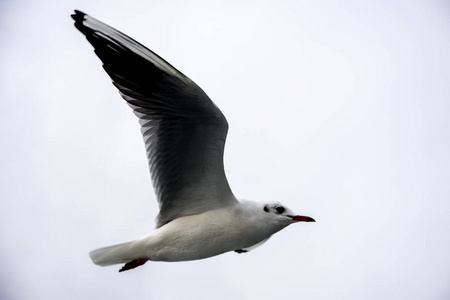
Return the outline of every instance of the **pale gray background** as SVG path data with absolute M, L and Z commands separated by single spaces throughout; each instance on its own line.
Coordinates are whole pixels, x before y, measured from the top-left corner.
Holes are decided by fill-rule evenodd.
M 0 4 L 1 62 L 0 92 L 1 172 L 0 236 L 0 299 L 340 299 L 376 299 L 440 300 L 450 299 L 450 4 L 444 1 L 46 1 L 4 1 Z M 225 153 L 226 173 L 237 197 L 263 201 L 281 201 L 296 212 L 314 217 L 318 223 L 298 224 L 285 229 L 261 247 L 246 255 L 231 253 L 201 261 L 182 263 L 149 263 L 133 271 L 117 274 L 119 266 L 100 268 L 91 263 L 87 254 L 92 249 L 137 238 L 153 229 L 157 206 L 149 180 L 146 159 L 137 119 L 117 93 L 86 40 L 73 26 L 69 16 L 76 7 L 143 42 L 199 84 L 223 111 L 231 125 Z

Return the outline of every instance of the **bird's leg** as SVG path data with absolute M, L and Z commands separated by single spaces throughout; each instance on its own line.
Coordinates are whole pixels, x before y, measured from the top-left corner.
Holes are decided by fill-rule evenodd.
M 236 249 L 238 250 L 233 250 L 237 253 L 239 253 L 239 254 L 248 252 L 248 250 L 240 249 Z
M 120 272 L 121 272 L 135 268 L 144 264 L 148 261 L 148 259 L 140 258 L 135 260 L 134 260 L 125 264 L 119 271 Z

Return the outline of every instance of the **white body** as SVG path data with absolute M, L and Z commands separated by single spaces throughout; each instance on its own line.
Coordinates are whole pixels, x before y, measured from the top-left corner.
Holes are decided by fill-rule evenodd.
M 263 210 L 264 204 L 250 201 L 242 201 L 232 206 L 215 210 L 211 210 L 201 214 L 182 217 L 174 220 L 144 236 L 137 240 L 127 243 L 99 249 L 89 253 L 94 263 L 102 266 L 129 262 L 135 259 L 144 258 L 153 261 L 164 261 L 171 262 L 203 259 L 230 251 L 248 248 L 265 240 L 275 233 L 292 223 L 289 218 L 268 218 L 272 216 Z

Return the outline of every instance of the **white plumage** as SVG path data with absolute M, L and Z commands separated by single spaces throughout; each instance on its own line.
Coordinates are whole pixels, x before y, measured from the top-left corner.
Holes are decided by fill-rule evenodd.
M 228 123 L 219 109 L 195 83 L 153 52 L 117 30 L 79 11 L 74 12 L 75 25 L 95 48 L 95 52 L 102 61 L 104 68 L 123 97 L 139 119 L 147 153 L 152 180 L 160 207 L 155 230 L 138 240 L 92 251 L 90 255 L 94 263 L 102 266 L 125 263 L 121 271 L 132 269 L 149 261 L 181 261 L 201 259 L 221 254 L 230 251 L 245 252 L 250 248 L 260 245 L 272 235 L 292 223 L 302 221 L 314 221 L 311 217 L 298 216 L 278 203 L 265 204 L 249 201 L 238 201 L 231 191 L 226 178 L 223 165 L 223 155 Z

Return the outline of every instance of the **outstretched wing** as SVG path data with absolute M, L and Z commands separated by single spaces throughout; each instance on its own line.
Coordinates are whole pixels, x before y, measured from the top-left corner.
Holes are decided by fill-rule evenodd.
M 226 119 L 218 108 L 196 84 L 152 51 L 115 29 L 79 11 L 72 15 L 75 22 L 75 27 L 82 32 L 93 46 L 97 55 L 103 63 L 104 68 L 123 97 L 139 118 L 147 152 L 151 176 L 158 199 L 160 210 L 157 220 L 157 228 L 178 217 L 195 214 L 234 204 L 236 200 L 230 189 L 223 169 L 223 155 L 228 126 Z

